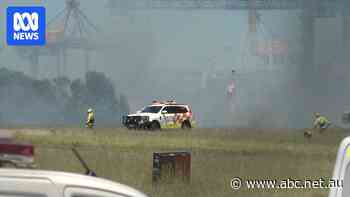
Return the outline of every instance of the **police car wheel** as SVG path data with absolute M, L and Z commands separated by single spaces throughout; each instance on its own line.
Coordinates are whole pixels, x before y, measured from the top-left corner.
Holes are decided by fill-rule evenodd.
M 151 123 L 150 127 L 149 127 L 151 131 L 153 131 L 160 130 L 160 126 L 158 122 L 155 121 Z

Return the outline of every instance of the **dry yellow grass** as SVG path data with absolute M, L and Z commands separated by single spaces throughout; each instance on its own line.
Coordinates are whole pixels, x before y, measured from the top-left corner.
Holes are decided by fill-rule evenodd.
M 28 140 L 36 144 L 36 156 L 37 162 L 42 169 L 61 170 L 75 172 L 83 172 L 82 168 L 68 148 L 73 144 L 79 144 L 79 150 L 99 176 L 114 180 L 137 188 L 152 196 L 158 197 L 198 196 L 202 197 L 257 196 L 264 196 L 268 197 L 275 196 L 293 197 L 308 196 L 313 197 L 326 196 L 328 190 L 293 190 L 265 191 L 259 190 L 249 191 L 245 189 L 238 191 L 233 191 L 230 187 L 230 180 L 237 175 L 243 178 L 270 178 L 285 179 L 291 177 L 296 179 L 317 178 L 321 177 L 328 179 L 331 175 L 338 145 L 341 140 L 347 133 L 342 130 L 330 130 L 322 136 L 314 135 L 313 139 L 309 142 L 304 139 L 302 131 L 290 130 L 228 129 L 195 129 L 191 131 L 165 131 L 159 132 L 129 131 L 122 129 L 97 129 L 95 134 L 90 131 L 82 129 L 66 129 L 53 129 L 49 132 L 41 132 L 41 135 L 33 135 L 34 129 L 30 132 L 17 132 L 16 137 L 22 140 Z M 152 153 L 156 151 L 172 151 L 175 150 L 187 150 L 192 152 L 192 175 L 190 184 L 175 183 L 171 184 L 162 184 L 156 187 L 152 186 L 151 178 L 152 166 Z

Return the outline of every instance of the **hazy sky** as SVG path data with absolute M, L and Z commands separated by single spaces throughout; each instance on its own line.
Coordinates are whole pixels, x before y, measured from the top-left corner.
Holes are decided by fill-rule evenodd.
M 198 11 L 165 10 L 161 11 L 123 11 L 123 13 L 117 13 L 112 19 L 107 10 L 105 1 L 97 1 L 85 0 L 80 2 L 82 10 L 102 29 L 108 29 L 112 27 L 118 31 L 133 31 L 147 31 L 152 33 L 155 44 L 156 52 L 151 66 L 167 66 L 172 67 L 185 66 L 198 66 L 202 67 L 209 60 L 213 62 L 219 67 L 239 66 L 241 59 L 239 58 L 247 46 L 247 11 L 228 10 Z M 262 17 L 265 27 L 260 27 L 260 37 L 270 38 L 274 36 L 285 35 L 282 37 L 286 37 L 287 28 L 294 29 L 295 22 L 298 17 L 294 11 L 281 11 L 267 12 L 261 11 Z M 42 0 L 41 3 L 44 4 L 47 10 L 47 21 L 64 7 L 64 0 Z M 30 5 L 29 0 L 8 1 L 10 5 Z M 1 16 L 1 22 L 3 28 L 4 26 L 4 18 Z M 1 12 L 5 11 L 5 7 L 2 5 Z M 274 35 L 269 35 L 272 30 Z
M 91 64 L 94 69 L 105 73 L 116 83 L 117 92 L 126 94 L 130 100 L 133 107 L 140 107 L 154 98 L 170 96 L 180 98 L 189 103 L 193 103 L 195 109 L 201 115 L 206 116 L 205 110 L 226 110 L 227 106 L 224 99 L 225 91 L 229 78 L 208 80 L 211 89 L 205 90 L 200 90 L 201 84 L 200 74 L 213 70 L 229 75 L 233 66 L 237 71 L 238 97 L 241 116 L 234 119 L 240 121 L 254 121 L 256 114 L 270 112 L 282 120 L 274 122 L 274 118 L 266 122 L 281 125 L 293 116 L 296 122 L 300 125 L 308 121 L 311 108 L 299 119 L 299 111 L 306 111 L 301 104 L 302 99 L 290 105 L 284 105 L 284 100 L 290 97 L 289 93 L 297 90 L 295 80 L 296 74 L 285 70 L 285 65 L 276 64 L 262 65 L 262 61 L 247 54 L 248 43 L 248 11 L 226 10 L 134 10 L 116 9 L 112 15 L 106 5 L 107 1 L 87 0 L 81 0 L 81 8 L 85 13 L 101 30 L 93 39 L 99 43 L 114 45 L 109 48 L 98 48 L 97 53 L 91 54 Z M 262 21 L 254 38 L 263 40 L 278 39 L 285 39 L 289 41 L 290 50 L 301 52 L 301 30 L 300 11 L 259 11 Z M 336 60 L 341 51 L 339 51 L 341 24 L 339 18 L 316 19 L 316 61 L 325 64 L 336 64 Z M 30 68 L 27 60 L 20 59 L 12 46 L 0 53 L 0 65 L 30 73 Z M 65 74 L 72 78 L 83 77 L 85 73 L 84 57 L 78 51 L 70 51 Z M 1 40 L 4 41 L 5 21 L 5 10 L 8 5 L 31 5 L 34 0 L 0 0 L 0 26 Z M 54 58 L 44 57 L 40 59 L 39 72 L 40 77 L 55 77 L 57 72 Z M 41 0 L 39 5 L 44 4 L 47 10 L 47 20 L 51 19 L 54 15 L 64 8 L 64 0 Z M 197 71 L 196 79 L 190 84 L 186 84 L 183 74 Z M 343 106 L 340 103 L 337 110 L 328 109 L 334 114 L 339 114 Z M 284 72 L 271 72 L 270 68 L 278 68 Z M 202 117 L 208 118 L 212 121 L 218 121 L 219 117 Z M 196 103 L 198 98 L 202 99 L 202 103 Z M 300 65 L 289 65 L 300 69 Z M 210 90 L 209 95 L 203 96 L 203 91 L 207 94 Z M 327 101 L 327 96 L 320 104 Z M 282 105 L 276 108 L 273 104 Z M 284 88 L 291 88 L 290 92 Z M 300 93 L 300 98 L 305 95 Z M 341 90 L 337 94 L 345 91 Z

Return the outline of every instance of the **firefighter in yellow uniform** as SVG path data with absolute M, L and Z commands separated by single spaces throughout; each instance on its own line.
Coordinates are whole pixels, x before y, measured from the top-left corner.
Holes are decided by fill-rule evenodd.
M 86 127 L 92 129 L 94 127 L 95 119 L 93 110 L 90 108 L 89 107 L 87 114 Z
M 319 114 L 320 113 L 315 113 L 314 129 L 318 129 L 320 133 L 323 133 L 331 124 L 331 123 L 326 117 Z
M 315 113 L 314 115 L 315 119 L 313 124 L 313 128 L 314 130 L 316 129 L 320 132 L 318 133 L 323 133 L 331 124 L 331 122 L 324 116 L 323 116 L 319 113 Z M 313 134 L 312 130 L 308 130 L 304 131 L 304 137 L 308 139 L 312 139 L 311 138 Z

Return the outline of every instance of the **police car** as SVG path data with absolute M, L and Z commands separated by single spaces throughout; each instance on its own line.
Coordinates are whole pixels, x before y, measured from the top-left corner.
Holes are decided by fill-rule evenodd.
M 189 105 L 185 104 L 177 104 L 176 101 L 167 101 L 165 102 L 153 101 L 152 104 L 145 107 L 142 110 L 138 111 L 134 114 L 130 114 L 124 117 L 123 115 L 122 124 L 129 129 L 143 129 L 156 130 L 168 128 L 175 129 L 175 128 L 190 129 L 196 126 L 196 122 L 193 115 L 192 111 Z

